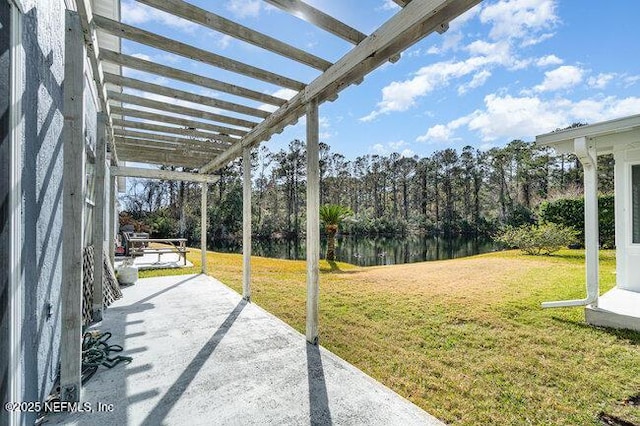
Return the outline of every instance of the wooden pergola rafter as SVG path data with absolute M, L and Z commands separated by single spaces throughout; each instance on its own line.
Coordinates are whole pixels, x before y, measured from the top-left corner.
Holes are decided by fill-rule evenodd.
M 66 62 L 69 66 L 65 76 L 66 97 L 78 102 L 81 68 L 86 49 L 101 107 L 100 146 L 111 151 L 112 166 L 109 187 L 114 188 L 116 176 L 150 176 L 169 179 L 188 179 L 193 173 L 179 175 L 163 170 L 151 172 L 121 168 L 119 162 L 128 161 L 198 169 L 202 184 L 202 259 L 205 272 L 206 198 L 208 175 L 239 157 L 243 160 L 243 297 L 249 301 L 251 294 L 251 149 L 305 116 L 307 125 L 307 340 L 315 344 L 318 338 L 319 186 L 318 158 L 319 106 L 326 101 L 335 101 L 341 91 L 353 84 L 360 84 L 368 74 L 388 61 L 396 62 L 403 51 L 433 32 L 444 33 L 451 21 L 482 0 L 394 0 L 401 8 L 372 34 L 366 34 L 301 0 L 263 0 L 268 3 L 351 44 L 350 50 L 334 63 L 311 53 L 182 0 L 135 0 L 140 3 L 255 46 L 313 71 L 316 78 L 306 81 L 230 58 L 208 50 L 94 13 L 90 4 L 108 0 L 77 0 L 77 14 L 70 12 L 67 17 L 67 43 Z M 61 348 L 61 384 L 63 401 L 79 400 L 79 348 L 76 342 L 80 329 L 75 281 L 80 265 L 69 261 L 64 273 L 65 297 L 63 339 L 68 345 Z M 286 99 L 251 88 L 119 52 L 112 42 L 100 47 L 100 41 L 114 36 L 239 75 L 246 86 L 262 81 L 295 94 Z M 68 169 L 74 171 L 75 154 L 82 151 L 83 140 L 80 111 L 69 104 L 65 118 L 65 154 L 69 156 Z M 185 83 L 203 89 L 198 93 L 112 71 L 123 68 Z M 75 196 L 78 189 L 70 184 L 65 194 L 70 224 L 75 220 L 82 201 Z M 202 94 L 212 91 L 234 96 L 233 101 Z M 67 246 L 75 251 L 83 243 L 69 236 Z M 70 226 L 64 232 L 80 234 Z M 104 208 L 100 199 L 95 208 Z M 109 208 L 113 211 L 113 198 Z

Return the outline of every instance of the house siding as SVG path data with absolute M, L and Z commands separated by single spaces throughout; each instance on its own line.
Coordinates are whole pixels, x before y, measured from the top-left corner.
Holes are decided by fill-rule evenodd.
M 24 8 L 22 41 L 25 61 L 24 91 L 22 98 L 24 125 L 22 188 L 23 204 L 23 242 L 22 259 L 24 266 L 24 305 L 22 357 L 24 375 L 22 394 L 22 401 L 43 401 L 51 390 L 58 373 L 61 307 L 60 292 L 62 280 L 62 191 L 63 147 L 62 130 L 64 121 L 63 112 L 63 99 L 65 18 L 63 1 L 25 1 Z M 35 414 L 30 413 L 25 420 L 28 425 L 35 420 Z

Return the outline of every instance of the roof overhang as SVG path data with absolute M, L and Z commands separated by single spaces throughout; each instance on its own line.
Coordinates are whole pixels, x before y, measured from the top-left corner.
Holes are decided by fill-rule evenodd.
M 640 114 L 630 116 L 554 132 L 536 136 L 536 144 L 543 146 L 548 146 L 553 148 L 559 153 L 574 153 L 574 141 L 579 138 L 586 138 L 595 148 L 598 155 L 610 154 L 617 148 L 626 146 L 633 147 L 640 146 Z

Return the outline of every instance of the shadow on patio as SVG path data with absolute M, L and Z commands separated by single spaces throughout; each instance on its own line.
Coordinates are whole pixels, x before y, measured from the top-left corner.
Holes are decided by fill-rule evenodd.
M 142 279 L 134 286 L 123 289 L 123 298 L 107 310 L 105 319 L 97 328 L 114 333 L 111 343 L 123 344 L 125 354 L 133 357 L 133 363 L 109 370 L 102 368 L 84 387 L 83 400 L 91 402 L 95 411 L 100 404 L 113 404 L 113 411 L 53 415 L 48 418 L 48 424 L 117 425 L 203 424 L 440 424 L 437 420 L 323 348 L 307 344 L 303 335 L 255 305 L 244 302 L 239 295 L 211 277 L 200 275 L 179 276 Z

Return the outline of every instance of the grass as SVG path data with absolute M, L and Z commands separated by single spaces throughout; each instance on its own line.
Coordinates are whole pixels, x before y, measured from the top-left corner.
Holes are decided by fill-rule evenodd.
M 379 267 L 363 268 L 341 263 L 321 262 L 320 342 L 324 346 L 432 414 L 448 423 L 467 425 L 489 424 L 598 425 L 598 414 L 602 411 L 640 424 L 640 407 L 622 404 L 626 398 L 640 393 L 640 333 L 586 327 L 582 308 L 540 309 L 541 301 L 581 298 L 584 294 L 584 252 L 568 249 L 553 256 L 531 257 L 513 251 L 488 254 L 461 259 Z M 303 333 L 305 324 L 305 262 L 254 257 L 252 261 L 253 281 L 253 301 Z M 241 291 L 241 255 L 209 252 L 207 259 L 210 273 L 237 291 Z M 600 263 L 601 291 L 609 290 L 615 283 L 615 253 L 603 250 Z M 196 266 L 191 270 L 143 272 L 143 276 L 200 271 L 200 252 L 192 249 L 188 258 Z

